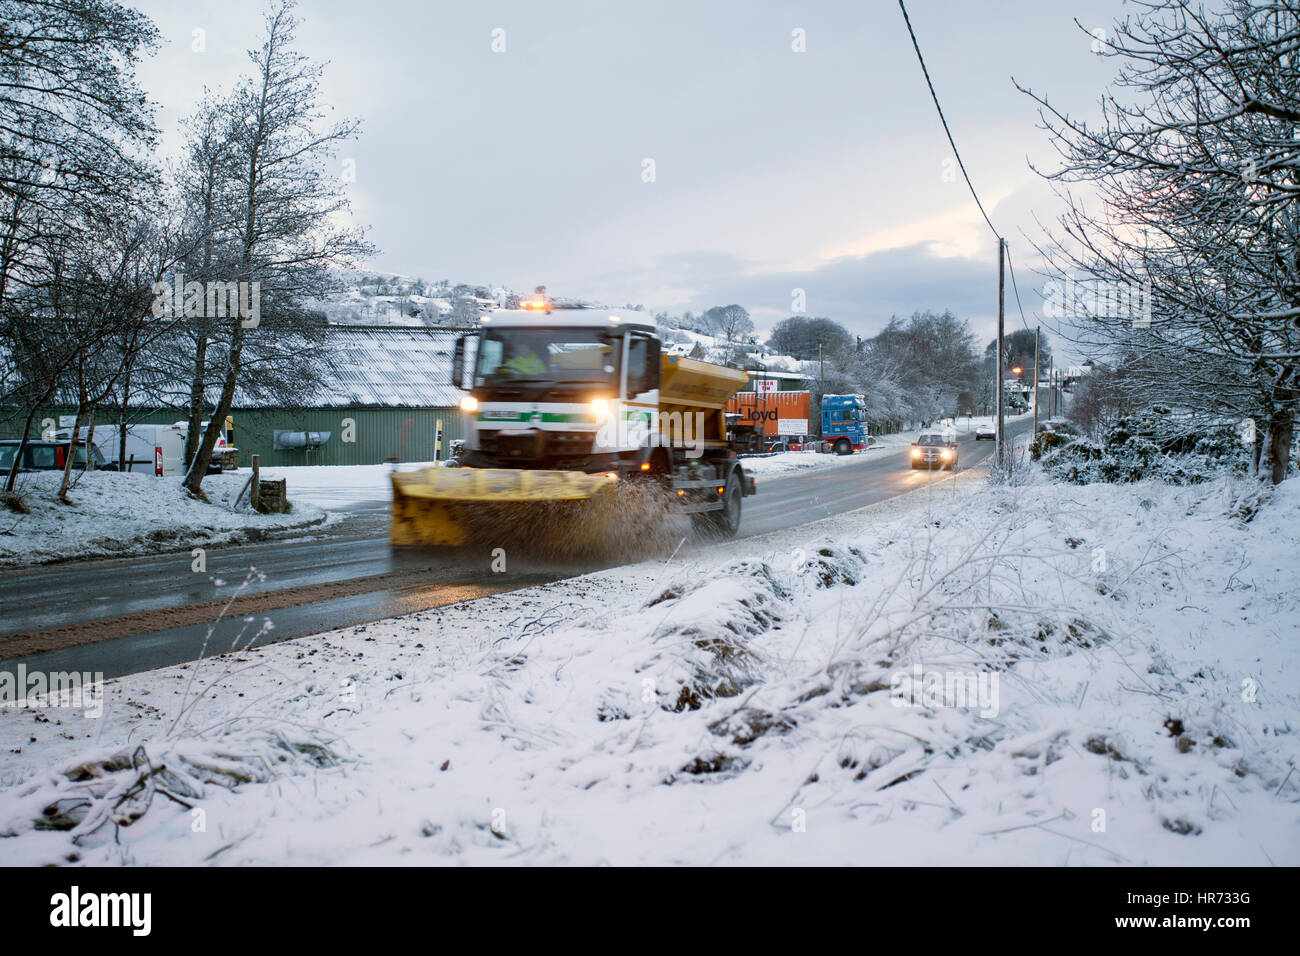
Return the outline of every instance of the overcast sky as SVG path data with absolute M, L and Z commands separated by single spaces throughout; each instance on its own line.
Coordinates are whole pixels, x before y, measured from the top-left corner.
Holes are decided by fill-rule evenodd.
M 356 179 L 349 187 L 355 217 L 381 251 L 370 266 L 404 275 L 529 289 L 543 283 L 554 293 L 677 312 L 736 302 L 748 308 L 762 330 L 791 313 L 793 289 L 805 290 L 807 314 L 832 316 L 858 334 L 873 334 L 891 315 L 946 308 L 970 319 L 983 341 L 996 328 L 996 245 L 958 174 L 944 179 L 952 158 L 895 0 L 595 2 L 371 0 L 300 0 L 298 49 L 328 63 L 323 93 L 340 114 L 363 119 L 363 135 L 341 155 L 355 161 Z M 1026 161 L 1050 165 L 1055 155 L 1037 123 L 1035 104 L 1012 87 L 1012 76 L 1072 111 L 1090 115 L 1116 64 L 1093 53 L 1089 30 L 1108 27 L 1124 10 L 1121 0 L 909 0 L 908 9 L 958 146 L 994 223 L 1012 245 L 1027 310 L 1037 307 L 1030 237 L 1056 214 L 1057 202 Z M 178 146 L 177 124 L 208 86 L 228 89 L 247 66 L 246 49 L 261 42 L 261 0 L 136 0 L 160 27 L 166 44 L 140 71 L 142 84 L 162 106 L 159 118 L 169 150 Z M 794 30 L 803 30 L 806 52 L 794 52 Z M 1009 293 L 1008 329 L 1021 322 Z

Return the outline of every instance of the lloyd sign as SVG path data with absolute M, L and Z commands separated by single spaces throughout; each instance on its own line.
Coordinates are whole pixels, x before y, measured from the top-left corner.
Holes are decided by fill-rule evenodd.
M 810 393 L 806 391 L 782 391 L 775 388 L 775 380 L 754 379 L 755 391 L 744 391 L 736 393 L 728 402 L 725 411 L 738 417 L 741 422 L 751 426 L 757 426 L 766 437 L 773 438 L 780 436 L 804 436 L 808 434 L 811 417 Z

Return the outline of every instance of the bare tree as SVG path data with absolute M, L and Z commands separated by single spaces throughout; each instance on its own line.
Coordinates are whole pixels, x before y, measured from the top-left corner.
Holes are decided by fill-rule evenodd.
M 155 170 L 139 156 L 154 143 L 151 105 L 135 84 L 134 67 L 140 55 L 157 43 L 157 32 L 147 17 L 109 0 L 3 0 L 0 4 L 0 334 L 11 353 L 10 379 L 3 397 L 27 409 L 21 440 L 26 443 L 38 406 L 53 397 L 68 370 L 84 353 L 79 332 L 60 339 L 50 330 L 64 319 L 49 310 L 67 296 L 54 288 L 71 280 L 66 272 L 56 276 L 50 270 L 77 244 L 79 228 L 98 229 L 122 220 L 157 183 Z M 21 447 L 5 480 L 5 494 L 12 493 Z
M 1096 125 L 1074 119 L 1031 91 L 1063 161 L 1051 174 L 1070 207 L 1041 250 L 1054 270 L 1075 278 L 1059 301 L 1060 314 L 1073 319 L 1072 333 L 1084 350 L 1106 359 L 1126 350 L 1143 356 L 1126 377 L 1126 385 L 1146 397 L 1183 403 L 1211 415 L 1229 413 L 1263 423 L 1256 473 L 1274 484 L 1286 476 L 1300 391 L 1300 80 L 1300 4 L 1293 0 L 1256 4 L 1233 0 L 1218 14 L 1175 0 L 1154 0 L 1117 26 L 1108 51 L 1125 62 L 1117 84 L 1134 95 L 1131 103 L 1108 94 Z M 1070 189 L 1081 182 L 1095 189 L 1101 205 L 1085 205 Z
M 703 322 L 710 333 L 728 342 L 736 342 L 754 331 L 754 324 L 748 312 L 740 305 L 733 304 L 725 306 L 716 306 L 706 310 L 702 317 Z
M 348 206 L 340 180 L 325 168 L 337 145 L 355 135 L 359 128 L 355 120 L 324 125 L 318 82 L 323 68 L 291 50 L 296 23 L 289 0 L 280 0 L 266 16 L 266 37 L 259 49 L 249 52 L 254 72 L 225 100 L 232 190 L 237 221 L 230 234 L 236 272 L 227 278 L 257 290 L 260 315 L 240 314 L 212 324 L 222 343 L 222 372 L 216 406 L 183 482 L 192 494 L 199 495 L 212 452 L 241 383 L 249 343 L 292 332 L 308 338 L 320 329 L 300 303 L 323 298 L 339 284 L 329 270 L 373 251 L 357 230 L 339 228 L 336 221 Z
M 1068 417 L 1094 439 L 1100 439 L 1121 418 L 1135 411 L 1137 393 L 1126 380 L 1127 374 L 1124 369 L 1103 365 L 1096 365 L 1091 373 L 1083 378 L 1077 387 L 1068 411 Z
M 928 311 L 915 313 L 906 322 L 894 316 L 878 335 L 862 344 L 872 378 L 864 383 L 864 394 L 869 393 L 877 381 L 895 388 L 897 397 L 892 403 L 891 420 L 900 422 L 927 422 L 956 412 L 958 394 L 977 390 L 981 380 L 981 370 L 974 351 L 975 340 L 968 323 L 948 311 L 937 313 Z
M 74 451 L 83 421 L 89 424 L 86 464 L 89 468 L 97 408 L 107 402 L 131 373 L 141 352 L 169 331 L 169 324 L 157 320 L 152 311 L 155 284 L 172 264 L 175 254 L 169 233 L 154 219 L 153 210 L 145 209 L 138 216 L 77 231 L 73 236 L 59 236 L 42 248 L 47 278 L 20 302 L 29 310 L 29 323 L 40 326 L 40 348 L 54 347 L 66 359 L 54 380 L 62 400 L 76 408 L 72 436 Z M 66 501 L 75 455 L 69 455 L 58 497 Z
M 775 326 L 767 342 L 767 347 L 774 351 L 783 353 L 801 360 L 815 360 L 821 355 L 833 354 L 853 345 L 853 338 L 843 326 L 828 318 L 795 315 L 783 320 Z

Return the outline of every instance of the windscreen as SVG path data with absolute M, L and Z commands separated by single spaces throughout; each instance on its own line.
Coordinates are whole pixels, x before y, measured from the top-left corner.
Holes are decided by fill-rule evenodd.
M 57 462 L 56 448 L 51 445 L 29 445 L 28 453 L 31 466 L 37 469 L 53 469 L 58 467 Z
M 579 328 L 498 328 L 485 330 L 479 345 L 476 364 L 475 383 L 481 386 L 539 383 L 596 384 L 617 385 L 620 340 L 603 330 Z
M 74 465 L 84 467 L 86 463 L 86 445 L 77 445 L 74 456 Z M 94 465 L 99 466 L 104 464 L 104 460 L 97 447 L 92 446 L 91 451 L 91 460 Z

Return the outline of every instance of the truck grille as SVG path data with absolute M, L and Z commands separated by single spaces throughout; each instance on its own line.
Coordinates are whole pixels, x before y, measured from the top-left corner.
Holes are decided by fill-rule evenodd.
M 480 448 L 485 454 L 507 460 L 536 461 L 564 457 L 586 457 L 592 453 L 593 435 L 589 432 L 547 431 L 525 429 L 517 431 L 480 431 L 479 436 Z

